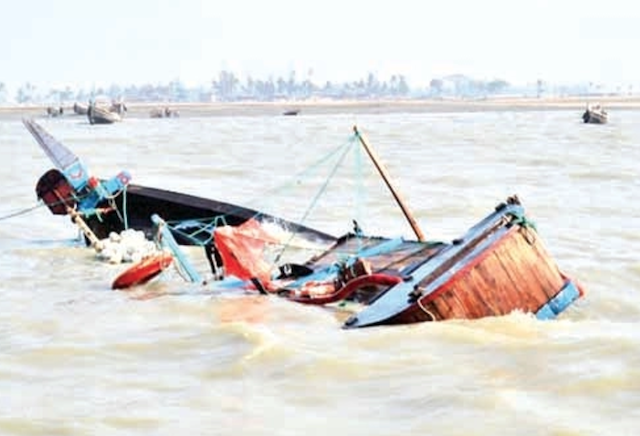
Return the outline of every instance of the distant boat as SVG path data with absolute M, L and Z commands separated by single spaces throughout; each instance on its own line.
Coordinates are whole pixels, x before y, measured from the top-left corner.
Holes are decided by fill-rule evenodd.
M 122 116 L 124 113 L 128 111 L 128 109 L 126 105 L 123 101 L 114 101 L 116 100 L 112 101 L 112 102 L 109 110 L 118 114 Z
M 288 110 L 284 112 L 283 111 L 283 115 L 288 116 L 295 116 L 299 114 L 300 110 L 298 109 L 291 109 L 293 110 Z
M 606 124 L 608 121 L 608 113 L 599 105 L 592 106 L 588 104 L 586 109 L 582 116 L 583 121 L 584 123 L 599 124 Z
M 177 110 L 169 108 L 170 107 L 165 107 L 163 108 L 155 108 L 150 111 L 150 117 L 153 118 L 164 118 L 179 117 L 179 113 Z
M 87 105 L 83 105 L 76 102 L 75 104 L 74 102 L 73 109 L 74 113 L 78 115 L 87 115 L 88 110 L 88 106 Z
M 62 107 L 57 108 L 50 106 L 46 108 L 46 111 L 48 116 L 51 117 L 57 117 L 63 115 L 64 111 Z
M 104 107 L 93 104 L 91 104 L 88 109 L 87 114 L 88 119 L 90 124 L 113 124 L 111 123 L 122 121 L 122 118 L 120 114 L 109 109 Z

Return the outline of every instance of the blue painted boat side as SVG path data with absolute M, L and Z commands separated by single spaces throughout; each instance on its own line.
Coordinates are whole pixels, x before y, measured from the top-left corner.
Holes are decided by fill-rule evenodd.
M 90 213 L 100 203 L 115 195 L 125 189 L 131 178 L 130 172 L 122 171 L 119 174 L 110 179 L 99 182 L 97 186 L 81 199 L 78 206 L 79 210 L 86 213 Z M 88 186 L 86 182 L 83 186 L 84 187 Z
M 571 280 L 567 280 L 565 284 L 558 294 L 536 312 L 536 318 L 543 320 L 547 320 L 555 318 L 576 300 L 580 297 L 580 292 L 576 284 Z
M 88 171 L 85 165 L 78 159 L 77 159 L 66 167 L 62 169 L 62 171 L 65 177 L 76 191 L 79 192 L 86 187 L 89 179 Z

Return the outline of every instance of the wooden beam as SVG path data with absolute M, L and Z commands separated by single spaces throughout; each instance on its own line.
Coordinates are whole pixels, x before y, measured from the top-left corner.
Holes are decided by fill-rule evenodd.
M 363 134 L 359 132 L 357 126 L 354 126 L 354 131 L 356 135 L 365 149 L 388 188 L 401 209 L 406 218 L 419 241 L 425 241 L 424 235 L 413 215 L 406 205 L 399 192 L 395 189 L 390 180 L 388 173 L 386 169 L 374 150 L 371 148 Z

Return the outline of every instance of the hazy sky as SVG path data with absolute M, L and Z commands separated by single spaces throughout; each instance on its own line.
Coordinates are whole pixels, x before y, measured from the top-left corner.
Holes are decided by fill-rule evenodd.
M 12 87 L 27 81 L 39 86 L 165 83 L 178 78 L 189 83 L 206 83 L 216 76 L 221 69 L 229 69 L 244 77 L 288 76 L 290 70 L 295 68 L 301 78 L 309 74 L 313 82 L 356 80 L 372 72 L 384 79 L 397 72 L 404 74 L 412 85 L 427 84 L 432 78 L 455 73 L 467 74 L 479 79 L 503 78 L 513 83 L 530 83 L 539 78 L 559 83 L 592 82 L 614 86 L 640 82 L 640 13 L 632 1 L 626 0 L 481 0 L 446 0 L 439 2 L 424 0 L 140 0 L 0 0 L 0 81 Z

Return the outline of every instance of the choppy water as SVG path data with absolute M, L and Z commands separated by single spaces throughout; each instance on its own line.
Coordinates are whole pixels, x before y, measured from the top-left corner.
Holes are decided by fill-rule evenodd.
M 111 281 L 123 267 L 96 262 L 93 253 L 78 242 L 77 233 L 67 218 L 55 217 L 42 207 L 12 219 L 8 215 L 36 206 L 35 181 L 52 166 L 15 115 L 0 120 L 0 178 L 4 188 L 0 192 L 0 295 L 0 435 L 365 435 L 628 435 L 640 430 L 640 298 L 638 294 L 640 221 L 638 163 L 640 159 L 640 111 L 620 111 L 607 126 L 582 125 L 575 111 L 550 111 L 447 113 L 383 113 L 374 114 L 327 114 L 298 116 L 192 116 L 162 120 L 132 117 L 115 126 L 90 126 L 83 118 L 41 119 L 46 129 L 81 156 L 95 174 L 106 177 L 128 168 L 136 182 L 254 206 L 296 220 L 305 215 L 312 193 L 270 199 L 298 173 L 348 139 L 353 124 L 358 124 L 378 152 L 429 238 L 449 240 L 458 236 L 508 196 L 517 192 L 559 266 L 585 284 L 588 295 L 553 322 L 540 322 L 520 313 L 493 319 L 346 331 L 340 330 L 340 316 L 323 309 L 299 306 L 275 298 L 214 296 L 198 291 L 143 301 L 110 289 Z M 352 217 L 369 233 L 411 236 L 411 230 L 367 161 L 360 164 L 367 176 L 364 190 L 342 173 L 335 176 L 334 201 L 319 202 L 306 223 L 337 234 L 350 230 Z M 191 290 L 175 275 L 151 284 L 152 288 L 175 294 Z M 366 206 L 354 207 L 353 200 L 363 200 Z

